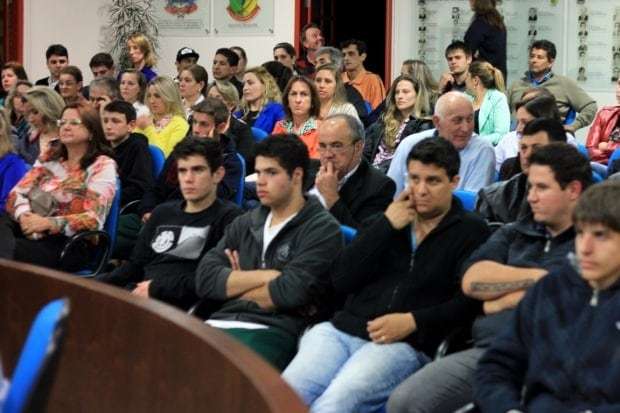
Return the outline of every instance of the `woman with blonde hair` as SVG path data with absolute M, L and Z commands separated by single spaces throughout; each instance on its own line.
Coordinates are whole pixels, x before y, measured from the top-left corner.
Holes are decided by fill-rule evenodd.
M 341 71 L 336 65 L 330 64 L 326 64 L 317 67 L 315 74 L 314 80 L 318 93 L 321 104 L 319 119 L 324 119 L 331 115 L 340 114 L 347 114 L 359 120 L 358 112 L 352 104 L 347 101 L 346 93 L 342 79 Z
M 243 77 L 243 95 L 240 105 L 240 110 L 234 113 L 235 117 L 242 120 L 251 127 L 255 127 L 261 129 L 267 133 L 271 133 L 277 121 L 284 119 L 284 108 L 281 102 L 281 95 L 279 89 L 275 80 L 264 67 L 259 66 L 247 69 Z
M 226 80 L 216 80 L 208 86 L 207 91 L 207 97 L 212 97 L 220 99 L 225 105 L 231 113 L 237 110 L 240 102 L 239 94 L 237 88 L 230 82 Z
M 421 60 L 409 59 L 403 62 L 401 70 L 401 75 L 407 75 L 414 79 L 419 84 L 419 92 L 416 99 L 415 115 L 419 118 L 426 117 L 430 117 L 434 112 L 434 107 L 439 95 L 439 89 L 438 84 L 435 80 L 430 69 L 426 63 Z
M 41 155 L 33 167 L 10 192 L 6 206 L 7 215 L 0 220 L 0 257 L 70 271 L 76 271 L 97 247 L 85 239 L 61 263 L 61 252 L 68 238 L 79 232 L 103 228 L 115 194 L 117 175 L 115 161 L 110 157 L 111 151 L 105 139 L 99 115 L 92 106 L 73 103 L 65 107 L 58 122 L 60 126 L 59 143 L 46 153 Z
M 401 75 L 394 80 L 388 92 L 386 100 L 386 107 L 381 118 L 367 129 L 365 142 L 364 155 L 371 164 L 386 173 L 396 150 L 402 139 L 412 134 L 433 128 L 431 118 L 416 116 L 416 105 L 420 88 L 418 82 L 408 75 Z
M 295 75 L 289 82 L 284 91 L 284 97 L 286 117 L 282 120 L 278 121 L 273 130 L 273 134 L 296 134 L 305 143 L 308 148 L 310 158 L 315 159 L 319 159 L 318 144 L 318 125 L 317 120 L 320 113 L 320 109 L 321 105 L 316 87 L 312 81 L 305 76 Z
M 465 80 L 467 92 L 474 97 L 473 104 L 475 113 L 474 119 L 475 123 L 474 130 L 478 135 L 491 143 L 495 146 L 510 129 L 510 111 L 505 93 L 505 87 L 502 72 L 487 62 L 476 61 L 469 65 L 469 71 Z
M 145 134 L 150 144 L 157 146 L 161 149 L 167 157 L 172 151 L 175 145 L 186 136 L 189 129 L 189 125 L 185 118 L 185 113 L 178 88 L 175 83 L 170 77 L 158 76 L 149 83 L 146 95 L 146 104 L 152 116 L 141 118 L 137 124 L 138 128 L 134 132 Z
M 143 33 L 133 33 L 128 37 L 127 44 L 128 54 L 134 69 L 141 71 L 144 75 L 147 82 L 149 82 L 158 75 L 152 68 L 156 65 L 156 57 L 150 40 Z
M 52 89 L 46 86 L 34 86 L 25 93 L 24 98 L 26 102 L 24 109 L 26 114 L 26 118 L 31 127 L 31 133 L 27 140 L 21 143 L 18 152 L 25 160 L 28 164 L 33 164 L 40 154 L 46 153 L 58 138 L 58 129 L 57 122 L 60 117 L 64 107 L 65 103 L 61 96 Z
M 4 214 L 7 197 L 9 193 L 13 188 L 25 174 L 27 169 L 26 164 L 22 158 L 14 152 L 14 148 L 11 139 L 11 127 L 8 114 L 4 109 L 0 109 L 0 215 Z

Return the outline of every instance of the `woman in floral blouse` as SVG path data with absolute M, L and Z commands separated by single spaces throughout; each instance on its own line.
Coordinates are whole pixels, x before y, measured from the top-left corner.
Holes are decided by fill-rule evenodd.
M 116 164 L 110 156 L 98 113 L 89 106 L 71 104 L 64 108 L 59 123 L 60 144 L 53 146 L 39 157 L 34 166 L 15 187 L 9 195 L 6 208 L 8 214 L 0 219 L 0 257 L 56 268 L 62 268 L 70 271 L 80 267 L 80 262 L 90 255 L 93 245 L 87 240 L 64 262 L 60 263 L 60 254 L 68 238 L 81 231 L 102 229 L 115 194 L 117 177 Z
M 144 134 L 148 139 L 149 144 L 157 146 L 165 153 L 166 157 L 170 154 L 177 143 L 185 137 L 189 129 L 189 125 L 185 118 L 186 115 L 184 110 L 180 93 L 175 83 L 170 77 L 158 76 L 149 83 L 146 96 L 146 103 L 152 115 L 151 117 L 145 117 L 137 121 L 138 128 L 133 132 Z

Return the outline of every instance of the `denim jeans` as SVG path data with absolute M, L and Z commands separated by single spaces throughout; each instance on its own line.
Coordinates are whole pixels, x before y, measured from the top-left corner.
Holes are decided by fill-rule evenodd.
M 302 337 L 298 353 L 281 376 L 297 393 L 310 408 L 310 412 L 336 412 L 340 413 L 351 412 L 372 412 L 382 407 L 393 389 L 402 381 L 429 361 L 425 354 L 417 351 L 408 344 L 401 342 L 389 344 L 377 344 L 343 332 L 337 329 L 330 322 L 324 322 L 315 326 Z

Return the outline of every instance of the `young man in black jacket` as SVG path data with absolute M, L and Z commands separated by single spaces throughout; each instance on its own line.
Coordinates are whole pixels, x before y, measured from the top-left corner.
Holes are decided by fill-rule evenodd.
M 350 245 L 342 253 L 332 271 L 332 283 L 338 293 L 348 294 L 344 308 L 329 321 L 318 324 L 302 337 L 298 354 L 284 372 L 283 377 L 302 398 L 312 411 L 360 412 L 377 410 L 384 404 L 393 388 L 402 380 L 428 362 L 442 338 L 456 326 L 467 325 L 478 312 L 478 304 L 463 295 L 459 287 L 460 264 L 488 237 L 488 228 L 481 218 L 466 211 L 452 193 L 458 182 L 459 154 L 448 140 L 431 138 L 422 141 L 411 150 L 407 164 L 409 185 L 386 210 L 367 223 Z
M 551 272 L 528 291 L 505 330 L 481 359 L 476 374 L 475 401 L 483 412 L 529 411 L 534 412 L 564 412 L 575 411 L 620 412 L 620 365 L 617 360 L 620 346 L 620 208 L 620 183 L 611 181 L 594 186 L 587 190 L 579 200 L 573 214 L 576 231 L 575 247 L 576 259 Z
M 101 113 L 103 130 L 106 138 L 112 147 L 118 168 L 118 173 L 121 183 L 121 198 L 120 203 L 122 207 L 132 201 L 141 200 L 145 192 L 153 186 L 154 181 L 152 161 L 148 146 L 148 141 L 144 135 L 130 132 L 135 126 L 136 112 L 133 106 L 127 102 L 116 100 L 107 104 Z
M 262 205 L 237 219 L 227 228 L 224 238 L 201 261 L 197 271 L 196 290 L 199 296 L 219 302 L 219 308 L 210 316 L 208 323 L 225 331 L 250 347 L 279 369 L 284 369 L 297 350 L 297 337 L 309 323 L 305 315 L 322 305 L 321 298 L 329 286 L 328 268 L 342 248 L 343 241 L 338 223 L 320 204 L 314 197 L 305 197 L 302 190 L 309 164 L 308 147 L 295 135 L 273 135 L 256 145 L 257 195 Z
M 204 253 L 214 247 L 223 235 L 225 227 L 242 212 L 236 205 L 216 198 L 216 189 L 224 174 L 221 150 L 218 144 L 213 141 L 190 139 L 178 143 L 171 156 L 175 159 L 180 190 L 183 199 L 164 203 L 155 208 L 150 218 L 143 227 L 130 259 L 111 273 L 100 276 L 99 280 L 128 288 L 136 295 L 155 298 L 185 309 L 198 301 L 195 291 L 195 270 Z
M 388 413 L 440 411 L 453 411 L 472 401 L 475 369 L 483 353 L 500 334 L 513 316 L 514 308 L 522 298 L 526 290 L 547 273 L 550 268 L 565 260 L 568 253 L 574 249 L 574 232 L 571 215 L 582 190 L 591 184 L 591 168 L 589 162 L 571 145 L 564 143 L 552 143 L 539 149 L 530 157 L 528 179 L 530 188 L 528 198 L 533 214 L 517 222 L 505 225 L 494 233 L 488 241 L 477 250 L 463 266 L 462 288 L 466 296 L 482 301 L 484 315 L 477 318 L 473 326 L 474 347 L 442 358 L 427 365 L 400 385 L 389 398 Z

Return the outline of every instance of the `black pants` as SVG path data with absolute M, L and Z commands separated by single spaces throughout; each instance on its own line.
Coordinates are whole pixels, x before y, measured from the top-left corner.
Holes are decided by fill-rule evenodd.
M 0 219 L 0 257 L 17 261 L 30 263 L 50 268 L 59 269 L 67 271 L 75 271 L 79 270 L 84 260 L 91 256 L 91 252 L 87 242 L 85 241 L 72 248 L 71 252 L 61 264 L 60 259 L 60 255 L 69 237 L 59 234 L 46 236 L 38 240 L 32 240 L 25 237 L 19 224 L 8 216 L 4 214 Z

